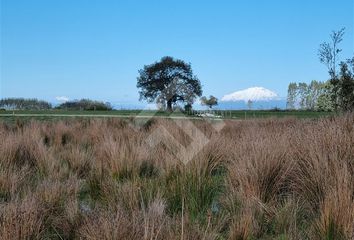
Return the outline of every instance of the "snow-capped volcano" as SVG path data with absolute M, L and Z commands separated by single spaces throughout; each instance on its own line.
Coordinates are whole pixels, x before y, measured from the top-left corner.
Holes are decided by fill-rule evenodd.
M 240 101 L 248 102 L 249 100 L 254 102 L 259 101 L 265 101 L 276 100 L 278 99 L 278 95 L 274 92 L 268 89 L 261 87 L 252 87 L 246 89 L 234 92 L 235 93 L 228 94 L 222 97 L 221 101 L 225 101 L 225 102 L 229 101 L 233 102 Z

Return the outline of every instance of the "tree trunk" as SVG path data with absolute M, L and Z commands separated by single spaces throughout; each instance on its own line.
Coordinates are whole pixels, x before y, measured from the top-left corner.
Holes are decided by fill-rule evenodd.
M 172 112 L 172 100 L 168 100 L 167 103 L 167 110 L 168 112 Z

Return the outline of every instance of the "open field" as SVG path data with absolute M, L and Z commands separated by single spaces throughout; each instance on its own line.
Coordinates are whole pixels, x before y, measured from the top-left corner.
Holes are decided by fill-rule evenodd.
M 84 118 L 53 121 L 32 121 L 13 124 L 0 120 L 0 213 L 0 239 L 203 239 L 354 239 L 354 115 L 336 117 L 313 119 L 280 118 L 233 121 L 226 120 L 224 128 L 216 130 L 208 121 L 153 119 L 144 124 L 116 118 L 102 119 Z M 180 152 L 192 145 L 192 154 Z M 165 132 L 169 134 L 155 134 Z
M 206 112 L 204 111 L 194 111 L 193 114 L 186 115 L 180 112 L 174 112 L 173 115 L 163 111 L 139 110 L 125 110 L 103 111 L 75 111 L 53 110 L 31 111 L 18 110 L 16 111 L 0 111 L 0 119 L 9 122 L 14 122 L 18 119 L 27 121 L 32 119 L 41 120 L 61 120 L 69 117 L 72 118 L 127 118 L 135 117 L 142 118 L 149 118 L 153 116 L 159 118 L 173 117 L 174 118 L 195 118 L 200 113 Z M 249 111 L 247 110 L 216 110 L 212 112 L 217 116 L 219 116 L 224 119 L 238 119 L 240 120 L 258 118 L 281 117 L 311 118 L 315 118 L 333 115 L 335 113 L 327 112 L 301 111 L 282 111 L 260 110 Z

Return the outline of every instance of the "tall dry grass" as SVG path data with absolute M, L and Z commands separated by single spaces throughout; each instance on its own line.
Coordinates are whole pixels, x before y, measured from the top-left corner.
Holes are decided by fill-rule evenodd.
M 187 131 L 189 122 L 152 119 L 146 125 L 132 120 L 94 119 L 47 122 L 34 121 L 12 125 L 0 121 L 0 239 L 204 239 L 354 239 L 354 115 L 313 120 L 275 119 L 240 121 L 228 121 L 219 133 L 206 121 L 194 121 L 195 130 Z M 181 146 L 188 147 L 192 143 L 201 144 L 203 139 L 192 139 L 202 133 L 209 142 L 188 161 L 184 162 L 178 154 Z M 160 131 L 162 126 L 168 133 L 156 142 L 150 138 Z

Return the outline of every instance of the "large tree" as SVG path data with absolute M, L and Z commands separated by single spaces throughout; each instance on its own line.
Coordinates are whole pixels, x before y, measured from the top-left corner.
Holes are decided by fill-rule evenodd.
M 139 76 L 137 79 L 137 86 L 139 89 L 140 99 L 165 105 L 168 111 L 172 111 L 172 105 L 178 102 L 181 102 L 191 104 L 195 101 L 196 97 L 200 97 L 202 94 L 202 88 L 199 79 L 194 75 L 190 64 L 180 60 L 169 57 L 163 57 L 161 60 L 150 65 L 145 65 L 143 69 L 139 70 Z
M 288 91 L 287 104 L 287 108 L 290 109 L 295 109 L 296 107 L 297 89 L 298 91 L 297 83 L 290 83 L 288 87 Z

